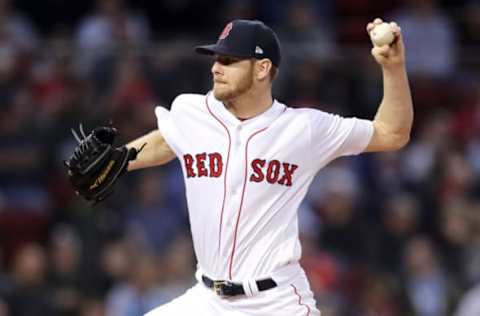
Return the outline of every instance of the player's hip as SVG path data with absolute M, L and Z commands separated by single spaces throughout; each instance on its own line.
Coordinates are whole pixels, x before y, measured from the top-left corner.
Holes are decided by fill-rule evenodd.
M 227 299 L 228 303 L 234 310 L 241 311 L 244 315 L 259 316 L 264 315 L 293 316 L 318 316 L 320 313 L 317 308 L 313 293 L 310 288 L 309 283 L 303 271 L 296 274 L 292 277 L 279 278 L 275 279 L 278 284 L 275 288 L 260 292 L 256 295 L 251 297 L 235 297 L 229 300 Z
M 314 299 L 306 278 L 301 275 L 299 275 L 288 284 L 280 284 L 276 287 L 259 293 L 251 297 L 242 296 L 228 297 L 221 297 L 202 283 L 198 283 L 183 295 L 167 304 L 159 307 L 145 316 L 168 316 L 187 315 L 210 316 L 268 316 L 272 315 L 281 316 L 319 316 L 321 312 L 316 308 Z
M 319 315 L 319 311 L 317 310 L 315 300 L 305 273 L 297 261 L 275 269 L 272 273 L 253 279 L 252 278 L 235 282 L 244 288 L 251 290 L 245 295 L 221 296 L 215 289 L 204 282 L 203 272 L 200 268 L 196 274 L 203 291 L 206 291 L 208 297 L 220 306 L 240 312 L 244 315 L 286 315 L 307 315 L 312 316 Z M 261 290 L 251 291 L 252 286 L 252 282 L 260 282 L 266 280 L 273 280 L 276 285 L 265 290 Z

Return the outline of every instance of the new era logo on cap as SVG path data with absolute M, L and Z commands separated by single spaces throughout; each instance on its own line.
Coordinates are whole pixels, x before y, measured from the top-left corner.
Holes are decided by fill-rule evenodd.
M 256 45 L 255 52 L 257 54 L 263 54 L 263 49 L 261 47 L 257 46 Z
M 242 58 L 254 58 L 261 59 L 266 58 L 270 59 L 273 65 L 277 67 L 279 66 L 281 58 L 280 44 L 276 35 L 273 30 L 260 21 L 254 20 L 234 20 L 225 26 L 220 35 L 216 44 L 200 46 L 195 47 L 196 52 L 202 54 L 212 55 L 216 54 Z

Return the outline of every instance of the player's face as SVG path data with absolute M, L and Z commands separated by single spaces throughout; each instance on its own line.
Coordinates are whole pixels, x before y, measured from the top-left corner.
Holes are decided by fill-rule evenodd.
M 247 92 L 253 86 L 253 68 L 254 64 L 251 59 L 243 59 L 227 56 L 217 55 L 211 70 L 213 77 L 213 93 L 216 98 L 221 101 L 225 101 L 233 99 Z

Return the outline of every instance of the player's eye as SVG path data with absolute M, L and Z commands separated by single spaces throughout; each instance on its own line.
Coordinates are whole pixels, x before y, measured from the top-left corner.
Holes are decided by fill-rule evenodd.
M 223 65 L 230 65 L 234 63 L 238 62 L 242 59 L 232 57 L 224 56 L 216 56 L 215 61 Z

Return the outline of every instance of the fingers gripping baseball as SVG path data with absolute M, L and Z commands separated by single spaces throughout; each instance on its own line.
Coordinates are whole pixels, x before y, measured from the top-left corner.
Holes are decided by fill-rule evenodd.
M 373 22 L 367 24 L 366 28 L 373 45 L 371 52 L 376 61 L 383 67 L 403 66 L 405 62 L 404 45 L 400 27 L 394 22 L 387 23 L 377 17 Z

